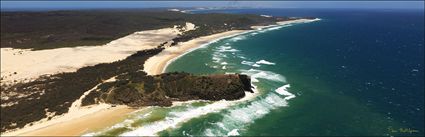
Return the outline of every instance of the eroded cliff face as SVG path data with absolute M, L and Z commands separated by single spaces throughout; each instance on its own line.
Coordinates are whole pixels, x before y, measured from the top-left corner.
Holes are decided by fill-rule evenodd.
M 245 91 L 252 92 L 250 78 L 246 75 L 237 74 L 221 75 L 197 76 L 186 73 L 166 73 L 154 76 L 147 75 L 143 72 L 139 71 L 118 76 L 114 82 L 109 82 L 99 85 L 97 89 L 92 91 L 83 101 L 83 105 L 89 105 L 94 103 L 103 102 L 113 104 L 122 104 L 134 107 L 147 106 L 171 106 L 173 101 L 178 101 L 195 100 L 199 99 L 204 100 L 234 100 L 239 99 L 245 96 Z

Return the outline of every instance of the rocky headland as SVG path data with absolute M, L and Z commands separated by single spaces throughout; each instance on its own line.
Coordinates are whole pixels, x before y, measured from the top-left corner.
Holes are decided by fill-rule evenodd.
M 147 106 L 171 106 L 173 101 L 202 100 L 210 100 L 214 101 L 223 99 L 228 100 L 234 100 L 239 99 L 245 96 L 245 91 L 253 92 L 249 76 L 239 74 L 219 75 L 197 76 L 182 72 L 164 73 L 159 75 L 151 76 L 141 71 L 128 73 L 123 75 L 117 76 L 113 82 L 107 82 L 100 85 L 92 91 L 83 99 L 82 104 L 83 106 L 101 102 L 109 103 L 111 104 L 126 105 L 134 107 Z

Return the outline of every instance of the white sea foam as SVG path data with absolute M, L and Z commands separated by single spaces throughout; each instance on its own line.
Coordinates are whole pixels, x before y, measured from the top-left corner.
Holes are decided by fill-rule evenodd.
M 284 27 L 291 26 L 289 25 L 282 25 L 278 26 L 274 26 L 266 28 L 264 28 L 260 30 L 259 29 L 257 33 L 264 33 L 270 31 L 276 30 L 280 29 Z
M 241 64 L 252 66 L 254 64 L 256 64 L 254 62 L 246 61 L 242 61 Z
M 212 57 L 213 62 L 216 62 L 217 63 L 221 61 L 222 59 L 222 58 L 215 56 Z
M 289 26 L 290 25 L 285 25 L 283 26 L 271 27 L 263 30 L 267 31 L 274 30 L 275 30 L 285 27 Z
M 229 46 L 219 46 L 218 49 L 222 49 L 226 50 L 227 49 L 231 49 L 233 47 Z
M 216 125 L 225 130 L 228 130 L 222 122 L 218 122 L 217 124 L 216 122 Z
M 288 93 L 288 88 L 290 88 L 290 84 L 287 84 L 283 86 L 276 89 L 276 92 L 280 94 L 281 95 L 287 96 L 284 98 L 288 100 L 291 99 L 295 97 L 295 95 L 289 92 Z
M 206 136 L 214 136 L 214 132 L 213 134 L 211 129 L 206 129 L 204 133 Z
M 218 63 L 224 58 L 227 57 L 227 56 L 223 54 L 218 52 L 214 52 L 212 55 L 212 58 L 213 62 Z
M 213 62 L 218 63 L 222 60 L 224 59 L 222 58 L 227 58 L 227 55 L 219 51 L 214 51 L 212 54 L 212 58 Z
M 263 17 L 268 17 L 269 18 L 273 16 L 270 15 L 259 15 Z
M 221 52 L 236 52 L 240 50 L 234 49 L 230 46 L 220 46 L 216 48 L 219 49 L 216 51 Z
M 237 136 L 241 134 L 238 133 L 238 129 L 234 129 L 226 134 L 229 136 Z
M 255 67 L 261 67 L 260 63 L 261 64 L 270 65 L 275 65 L 276 63 L 271 62 L 264 60 L 260 60 L 258 61 L 254 63 L 255 62 L 246 61 L 242 61 L 241 64 L 248 65 Z
M 227 65 L 229 63 L 225 62 L 223 62 L 219 64 L 223 65 Z
M 223 119 L 217 123 L 212 127 L 205 129 L 204 135 L 210 136 L 231 135 L 240 135 L 239 129 L 243 128 L 256 120 L 262 117 L 271 111 L 278 108 L 284 107 L 288 105 L 287 100 L 289 100 L 288 96 L 282 97 L 276 94 L 272 93 L 268 93 L 265 97 L 254 101 L 242 106 L 233 108 L 227 109 L 228 111 L 221 113 L 223 115 Z
M 198 107 L 190 106 L 183 110 L 179 110 L 179 111 L 176 110 L 171 112 L 167 115 L 165 119 L 162 119 L 136 128 L 132 128 L 132 131 L 126 132 L 120 135 L 121 136 L 156 136 L 157 133 L 161 131 L 165 130 L 169 128 L 176 128 L 179 124 L 187 121 L 193 118 L 208 114 L 208 113 L 217 112 L 235 104 L 249 100 L 253 98 L 255 94 L 246 92 L 246 96 L 243 98 L 239 100 L 233 101 L 224 101 L 226 100 L 217 101 L 213 103 Z M 176 104 L 181 106 L 183 105 L 187 105 L 191 103 L 198 102 L 196 101 L 188 101 L 190 102 L 180 103 L 173 103 L 173 107 Z M 259 91 L 256 91 L 256 87 L 254 84 L 254 93 L 256 93 Z M 213 135 L 212 131 L 211 133 L 207 133 Z M 127 126 L 125 127 L 129 127 L 131 126 Z
M 273 73 L 275 72 L 260 70 L 254 69 L 251 69 L 247 70 L 239 70 L 244 74 L 245 74 L 249 75 L 252 79 L 253 82 L 258 82 L 258 78 L 263 79 L 265 79 L 273 81 L 282 82 L 286 82 L 286 78 L 279 74 Z
M 226 103 L 223 103 L 223 101 L 218 101 L 220 102 L 213 103 L 205 106 L 197 107 L 190 107 L 184 111 L 178 112 L 170 112 L 170 113 L 165 119 L 147 124 L 137 128 L 132 131 L 126 132 L 120 135 L 121 136 L 154 136 L 159 132 L 169 128 L 173 128 L 177 126 L 180 123 L 191 119 L 203 115 L 213 112 L 216 112 L 225 108 L 230 104 Z
M 249 35 L 253 36 L 259 34 L 258 32 L 254 32 Z
M 230 39 L 230 40 L 234 42 L 246 39 L 247 37 L 243 35 L 239 35 L 239 36 L 234 37 Z
M 255 62 L 258 64 L 274 65 L 275 65 L 275 63 L 264 60 L 260 60 L 260 61 Z
M 254 67 L 261 67 L 261 65 L 255 64 L 251 65 Z

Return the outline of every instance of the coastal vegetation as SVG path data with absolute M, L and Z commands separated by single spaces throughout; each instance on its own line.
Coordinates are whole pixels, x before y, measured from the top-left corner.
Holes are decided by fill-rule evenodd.
M 93 66 L 83 67 L 75 72 L 54 74 L 54 75 L 43 76 L 33 81 L 25 83 L 19 83 L 11 86 L 3 85 L 1 87 L 2 96 L 1 117 L 1 131 L 3 132 L 9 129 L 19 128 L 24 126 L 29 123 L 45 118 L 49 118 L 47 114 L 53 114 L 52 116 L 64 114 L 68 111 L 74 101 L 78 99 L 87 91 L 106 80 L 114 76 L 125 73 L 138 71 L 143 68 L 144 61 L 163 50 L 163 48 L 151 49 L 153 50 L 140 51 L 122 60 L 110 63 L 98 64 Z
M 249 77 L 245 75 L 237 75 L 194 76 L 186 73 L 170 73 L 153 76 L 149 76 L 142 72 L 144 62 L 150 57 L 159 53 L 165 48 L 166 41 L 154 49 L 140 51 L 124 59 L 110 63 L 104 63 L 81 68 L 74 72 L 45 75 L 29 82 L 17 82 L 13 84 L 2 84 L 1 89 L 2 94 L 1 115 L 1 132 L 22 127 L 33 122 L 67 113 L 73 102 L 79 99 L 88 91 L 97 86 L 97 89 L 91 92 L 82 100 L 82 105 L 88 105 L 102 102 L 114 104 L 123 104 L 134 107 L 154 105 L 165 106 L 170 106 L 172 101 L 178 100 L 182 101 L 194 99 L 217 100 L 226 99 L 231 100 L 238 99 L 244 96 L 244 91 L 250 91 L 251 87 Z M 194 23 L 198 28 L 184 33 L 173 39 L 171 46 L 198 37 L 236 29 L 250 29 L 250 26 L 274 24 L 284 18 L 271 18 L 254 15 L 208 14 L 187 14 L 178 12 L 160 11 L 141 11 L 137 10 L 123 11 L 61 11 L 39 12 L 1 12 L 1 48 L 7 47 L 37 50 L 67 47 L 96 45 L 103 44 L 137 31 L 163 28 L 178 25 L 182 26 L 186 22 Z M 105 81 L 116 76 L 116 81 L 112 82 Z
M 102 45 L 114 40 L 125 36 L 137 31 L 150 30 L 172 27 L 175 25 L 183 25 L 187 22 L 195 23 L 199 28 L 175 39 L 175 42 L 186 41 L 192 38 L 235 29 L 250 29 L 250 26 L 257 25 L 266 25 L 273 24 L 277 21 L 281 21 L 290 18 L 273 18 L 247 14 L 239 14 L 241 15 L 212 13 L 206 14 L 190 14 L 172 11 L 156 10 L 85 10 L 81 11 L 57 11 L 35 12 L 1 12 L 1 48 L 9 47 L 13 48 L 38 50 L 45 49 L 51 49 L 65 47 L 88 46 Z
M 228 75 L 195 76 L 188 73 L 181 72 L 167 73 L 154 76 L 148 75 L 144 72 L 138 71 L 117 76 L 116 81 L 103 83 L 96 89 L 90 92 L 87 97 L 83 100 L 82 105 L 90 105 L 95 103 L 102 102 L 113 104 L 122 104 L 134 107 L 147 106 L 171 106 L 173 101 L 182 101 L 202 99 L 203 100 L 232 100 L 239 99 L 245 96 L 245 91 L 253 92 L 251 88 L 250 80 L 248 76 L 238 74 Z

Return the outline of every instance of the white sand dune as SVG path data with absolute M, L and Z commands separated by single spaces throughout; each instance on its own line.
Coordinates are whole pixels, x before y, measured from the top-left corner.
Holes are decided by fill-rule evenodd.
M 73 72 L 80 68 L 101 63 L 107 63 L 123 59 L 140 50 L 150 49 L 155 48 L 162 43 L 167 42 L 178 36 L 181 32 L 195 29 L 195 26 L 191 23 L 186 23 L 186 25 L 181 31 L 175 27 L 173 28 L 167 28 L 155 30 L 141 31 L 137 32 L 113 41 L 105 45 L 95 46 L 84 46 L 68 48 L 62 48 L 42 50 L 38 50 L 34 51 L 8 48 L 1 48 L 1 69 L 2 83 L 13 82 L 14 80 L 21 81 L 25 79 L 33 79 L 45 74 L 54 74 L 62 72 Z

